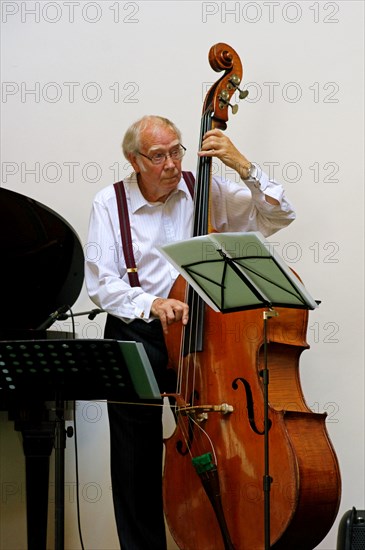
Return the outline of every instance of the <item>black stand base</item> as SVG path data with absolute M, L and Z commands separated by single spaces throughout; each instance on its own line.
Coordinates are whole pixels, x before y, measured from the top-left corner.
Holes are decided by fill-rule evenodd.
M 64 456 L 66 445 L 66 435 L 71 436 L 73 432 L 65 429 L 64 410 L 64 403 L 60 400 L 56 400 L 56 415 L 55 420 L 43 420 L 44 416 L 50 413 L 41 406 L 31 411 L 23 409 L 16 412 L 15 429 L 23 434 L 23 447 L 26 465 L 26 492 L 27 514 L 27 550 L 47 550 L 48 503 L 50 459 L 53 448 L 55 449 L 55 550 L 64 550 Z
M 27 514 L 27 536 L 28 550 L 46 550 L 47 546 L 48 493 L 49 479 L 50 458 L 54 444 L 54 423 L 46 421 L 37 424 L 18 421 L 16 429 L 21 431 L 23 438 L 23 446 L 26 464 L 26 492 Z

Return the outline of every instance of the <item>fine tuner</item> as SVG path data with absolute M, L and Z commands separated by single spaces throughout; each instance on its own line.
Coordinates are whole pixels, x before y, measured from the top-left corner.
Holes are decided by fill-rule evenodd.
M 230 90 L 234 87 L 239 93 L 239 97 L 241 100 L 246 98 L 249 94 L 248 90 L 244 90 L 244 91 L 239 88 L 240 80 L 237 75 L 232 75 L 227 86 L 227 89 Z M 226 106 L 230 106 L 233 114 L 236 114 L 238 110 L 238 105 L 232 105 L 228 100 L 229 98 L 229 94 L 227 90 L 222 90 L 219 96 L 219 106 L 222 110 Z

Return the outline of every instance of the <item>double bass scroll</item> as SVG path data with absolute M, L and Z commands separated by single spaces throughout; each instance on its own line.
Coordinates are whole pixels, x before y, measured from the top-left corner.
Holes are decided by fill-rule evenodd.
M 237 90 L 239 93 L 239 98 L 243 99 L 248 96 L 248 91 L 243 91 L 239 89 L 242 78 L 243 71 L 241 61 L 236 52 L 229 46 L 223 43 L 219 43 L 211 47 L 208 57 L 210 65 L 214 71 L 219 72 L 224 71 L 224 75 L 211 87 L 206 96 L 203 108 L 203 114 L 209 112 L 212 118 L 212 127 L 226 130 L 229 112 L 229 107 L 235 115 L 238 110 L 238 105 L 230 103 L 231 98 Z

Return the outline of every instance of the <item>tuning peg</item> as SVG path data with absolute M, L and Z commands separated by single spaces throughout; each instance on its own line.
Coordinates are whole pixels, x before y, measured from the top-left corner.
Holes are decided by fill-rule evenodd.
M 229 103 L 227 104 L 231 107 L 233 115 L 234 114 L 236 114 L 239 108 L 237 104 L 233 105 Z
M 229 94 L 226 90 L 222 90 L 221 94 L 219 96 L 219 108 L 222 109 L 226 106 L 227 106 L 231 107 L 233 115 L 234 114 L 236 114 L 238 110 L 238 105 L 233 105 L 228 102 Z
M 229 80 L 230 83 L 232 87 L 234 87 L 238 92 L 239 90 L 239 97 L 241 100 L 246 98 L 249 94 L 248 90 L 244 90 L 244 91 L 239 88 L 240 80 L 237 75 L 232 75 L 232 76 Z
M 239 90 L 240 94 L 239 92 L 239 98 L 242 100 L 246 98 L 249 94 L 249 91 L 247 90 Z

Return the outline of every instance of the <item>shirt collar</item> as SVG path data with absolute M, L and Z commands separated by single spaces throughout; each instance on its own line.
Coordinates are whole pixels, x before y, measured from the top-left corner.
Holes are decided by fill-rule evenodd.
M 134 171 L 124 182 L 127 183 L 129 194 L 131 210 L 134 213 L 141 208 L 149 204 L 150 204 L 145 198 L 141 192 L 137 180 L 137 175 Z M 181 193 L 187 197 L 191 196 L 190 195 L 188 188 L 182 176 L 181 179 L 177 187 L 167 200 L 171 197 L 179 193 Z

